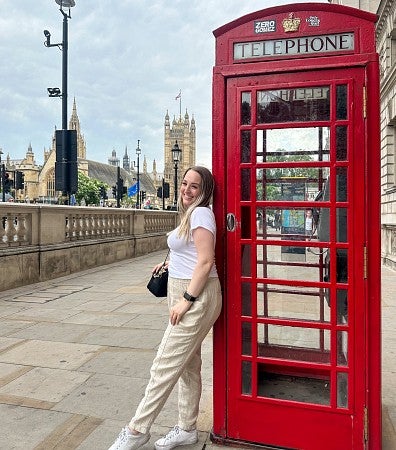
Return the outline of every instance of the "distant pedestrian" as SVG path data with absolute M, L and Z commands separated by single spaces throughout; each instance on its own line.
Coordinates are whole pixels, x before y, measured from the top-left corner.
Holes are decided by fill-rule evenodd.
M 164 437 L 155 442 L 155 449 L 160 450 L 169 450 L 177 446 L 196 443 L 199 437 L 196 428 L 201 392 L 201 343 L 220 314 L 222 301 L 219 281 L 214 260 L 216 228 L 214 215 L 209 206 L 214 187 L 214 179 L 209 170 L 203 167 L 196 166 L 187 170 L 183 176 L 178 199 L 178 208 L 180 216 L 180 225 L 168 235 L 168 244 L 170 251 L 170 258 L 166 265 L 169 270 L 168 292 L 169 322 L 150 371 L 151 376 L 143 398 L 129 424 L 123 428 L 116 440 L 109 450 L 133 450 L 141 447 L 150 440 L 149 430 L 177 381 L 179 386 L 178 400 L 179 416 L 177 425 Z M 154 267 L 153 272 L 158 271 L 162 264 Z

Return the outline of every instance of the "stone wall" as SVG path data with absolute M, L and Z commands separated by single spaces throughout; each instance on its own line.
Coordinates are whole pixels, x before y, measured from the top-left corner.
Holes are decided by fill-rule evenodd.
M 44 281 L 83 270 L 146 254 L 155 251 L 166 248 L 166 233 L 177 226 L 177 213 L 166 211 L 78 207 L 45 205 L 1 204 L 0 209 L 2 224 L 0 228 L 0 291 L 40 281 Z

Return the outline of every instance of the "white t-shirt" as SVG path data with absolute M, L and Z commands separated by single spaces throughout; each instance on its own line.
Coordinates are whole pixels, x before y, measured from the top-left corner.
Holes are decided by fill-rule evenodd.
M 198 207 L 191 213 L 190 223 L 191 227 L 190 238 L 187 242 L 184 237 L 178 237 L 178 227 L 169 234 L 167 241 L 170 251 L 169 276 L 181 279 L 191 279 L 195 267 L 197 263 L 198 257 L 197 250 L 192 237 L 192 231 L 200 227 L 207 229 L 216 237 L 216 225 L 214 215 L 211 209 L 207 207 Z M 215 264 L 214 262 L 209 277 L 217 277 L 217 272 Z

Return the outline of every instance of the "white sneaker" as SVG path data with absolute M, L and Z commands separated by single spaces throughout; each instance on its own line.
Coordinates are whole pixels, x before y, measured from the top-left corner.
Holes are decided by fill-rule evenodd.
M 192 444 L 196 443 L 198 440 L 198 435 L 197 430 L 187 431 L 182 429 L 176 425 L 166 436 L 160 439 L 155 442 L 155 446 L 156 450 L 170 450 L 178 446 Z
M 137 449 L 141 447 L 149 441 L 150 437 L 150 433 L 140 433 L 136 435 L 132 434 L 128 426 L 125 426 L 121 431 L 113 445 L 108 450 L 133 450 Z

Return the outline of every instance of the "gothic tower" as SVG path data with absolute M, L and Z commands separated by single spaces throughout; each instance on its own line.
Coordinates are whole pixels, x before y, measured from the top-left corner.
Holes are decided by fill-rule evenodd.
M 177 173 L 178 177 L 178 188 L 180 185 L 180 181 L 185 171 L 190 167 L 195 165 L 196 155 L 196 129 L 194 117 L 190 121 L 187 109 L 183 119 L 181 114 L 178 119 L 174 118 L 171 126 L 168 111 L 166 112 L 164 127 L 164 176 L 165 182 L 169 182 L 170 186 L 170 196 L 169 203 L 173 203 L 174 195 L 174 191 L 175 165 L 173 160 L 172 149 L 176 142 L 176 140 L 181 151 L 180 161 L 178 165 Z
M 128 155 L 127 146 L 125 148 L 125 153 L 123 157 L 123 168 L 128 172 L 130 172 L 131 167 L 130 166 L 130 159 Z
M 80 122 L 77 113 L 76 105 L 76 101 L 74 97 L 72 113 L 69 123 L 69 129 L 72 130 L 76 130 L 77 132 L 77 157 L 79 158 L 86 159 L 86 145 L 84 137 L 81 133 Z

